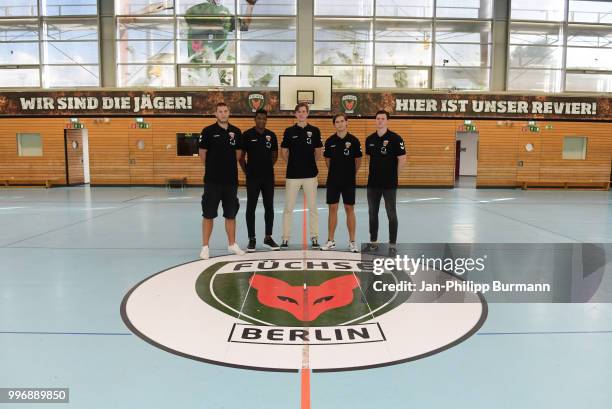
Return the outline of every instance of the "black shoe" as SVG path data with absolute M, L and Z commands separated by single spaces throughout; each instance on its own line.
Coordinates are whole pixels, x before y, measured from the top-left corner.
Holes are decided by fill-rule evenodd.
M 370 242 L 367 246 L 367 251 L 370 252 L 376 252 L 378 249 L 378 243 L 376 242 Z
M 318 239 L 316 237 L 312 237 L 314 238 L 311 238 L 311 247 L 314 249 L 320 249 L 320 244 L 319 246 Z
M 266 237 L 263 242 L 263 244 L 272 250 L 280 250 L 280 248 L 276 242 L 271 238 L 273 237 Z
M 285 248 L 285 249 L 289 247 L 288 240 L 283 240 L 281 246 L 279 247 L 284 248 Z
M 249 241 L 248 245 L 246 249 L 247 252 L 255 252 L 256 250 L 256 239 L 252 238 L 254 239 L 249 239 Z

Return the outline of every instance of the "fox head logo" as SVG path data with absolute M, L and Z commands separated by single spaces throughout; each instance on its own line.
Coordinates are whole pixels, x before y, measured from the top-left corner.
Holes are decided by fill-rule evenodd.
M 264 275 L 255 274 L 250 280 L 251 286 L 257 290 L 257 297 L 259 302 L 266 306 L 287 311 L 299 320 L 306 322 L 315 320 L 326 311 L 351 304 L 354 298 L 353 291 L 359 284 L 359 279 L 355 276 L 350 274 L 330 279 L 317 286 L 293 286 L 282 280 Z

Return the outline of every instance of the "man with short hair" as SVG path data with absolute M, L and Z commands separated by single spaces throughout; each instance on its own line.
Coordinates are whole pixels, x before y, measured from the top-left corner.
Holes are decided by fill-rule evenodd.
M 215 112 L 216 122 L 203 129 L 199 141 L 199 154 L 205 167 L 204 190 L 201 203 L 203 219 L 202 224 L 202 235 L 203 245 L 200 255 L 202 259 L 209 259 L 209 240 L 212 232 L 214 219 L 217 215 L 219 203 L 222 204 L 225 227 L 228 239 L 228 250 L 237 255 L 245 255 L 236 242 L 235 237 L 236 224 L 235 218 L 239 208 L 239 203 L 237 195 L 238 179 L 237 162 L 241 154 L 241 130 L 229 123 L 230 110 L 226 103 L 221 102 L 216 105 Z
M 337 222 L 338 205 L 341 195 L 344 205 L 349 235 L 349 251 L 354 252 L 359 252 L 355 243 L 355 234 L 356 220 L 354 211 L 356 180 L 356 174 L 361 164 L 362 151 L 359 140 L 347 131 L 348 120 L 346 113 L 335 114 L 332 121 L 337 131 L 325 141 L 324 155 L 328 169 L 326 201 L 329 207 L 328 228 L 328 241 L 320 250 L 331 250 L 337 247 L 334 238 Z
M 274 172 L 273 167 L 278 157 L 278 145 L 275 133 L 266 128 L 267 118 L 267 110 L 259 109 L 255 114 L 255 127 L 249 129 L 242 134 L 242 153 L 239 160 L 240 165 L 246 176 L 247 199 L 246 219 L 249 241 L 246 252 L 254 252 L 256 248 L 255 219 L 255 212 L 260 192 L 262 196 L 265 213 L 265 236 L 263 244 L 272 250 L 279 250 L 279 247 L 272 238 L 274 215 L 273 201 L 274 197 Z
M 378 215 L 381 198 L 384 197 L 386 211 L 389 222 L 389 241 L 392 248 L 396 244 L 398 228 L 398 221 L 396 207 L 396 198 L 398 182 L 398 175 L 406 162 L 406 151 L 403 139 L 397 134 L 388 129 L 389 112 L 381 110 L 376 113 L 376 131 L 366 138 L 366 154 L 370 156 L 367 192 L 369 215 L 370 249 L 376 249 L 378 237 Z
M 322 157 L 322 144 L 320 129 L 307 123 L 309 108 L 307 103 L 298 103 L 293 111 L 298 122 L 285 130 L 283 140 L 281 144 L 281 155 L 287 163 L 285 197 L 285 205 L 283 213 L 283 234 L 281 248 L 287 248 L 290 237 L 293 212 L 297 195 L 300 189 L 303 188 L 309 212 L 309 234 L 312 248 L 320 248 L 318 241 L 318 211 L 316 201 L 318 182 L 317 176 L 319 172 L 315 161 Z

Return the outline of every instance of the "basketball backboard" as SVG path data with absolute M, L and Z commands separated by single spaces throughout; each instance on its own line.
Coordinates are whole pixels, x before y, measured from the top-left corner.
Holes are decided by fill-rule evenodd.
M 332 101 L 332 76 L 315 76 L 293 75 L 279 75 L 280 111 L 293 111 L 297 103 L 302 102 L 308 102 L 311 111 L 331 111 Z

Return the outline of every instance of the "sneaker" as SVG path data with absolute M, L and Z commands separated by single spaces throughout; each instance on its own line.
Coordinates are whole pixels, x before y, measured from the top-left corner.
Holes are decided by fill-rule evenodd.
M 368 244 L 367 251 L 374 252 L 378 250 L 378 243 L 376 242 L 371 242 Z
M 252 238 L 254 239 L 249 239 L 249 241 L 248 245 L 246 249 L 247 252 L 255 252 L 256 250 L 256 239 Z
M 312 237 L 311 240 L 311 247 L 314 249 L 320 249 L 320 245 L 319 245 L 317 237 Z
M 200 258 L 205 260 L 209 259 L 209 246 L 203 246 L 200 253 Z
M 354 253 L 358 253 L 359 251 L 357 246 L 355 242 L 356 241 L 350 241 L 349 244 L 349 251 Z
M 264 239 L 264 245 L 268 247 L 270 249 L 275 251 L 280 249 L 278 245 L 272 238 L 273 237 L 268 237 Z
M 283 240 L 281 246 L 281 248 L 285 248 L 285 249 L 289 247 L 288 240 Z
M 233 245 L 228 246 L 228 250 L 236 255 L 242 256 L 246 253 L 241 249 L 240 248 L 237 243 L 231 244 Z
M 336 244 L 335 241 L 331 240 L 328 240 L 326 244 L 323 246 L 321 248 L 322 251 L 326 251 L 331 250 L 336 248 Z
M 388 256 L 392 256 L 393 257 L 397 255 L 397 249 L 395 243 L 390 243 L 388 251 Z

